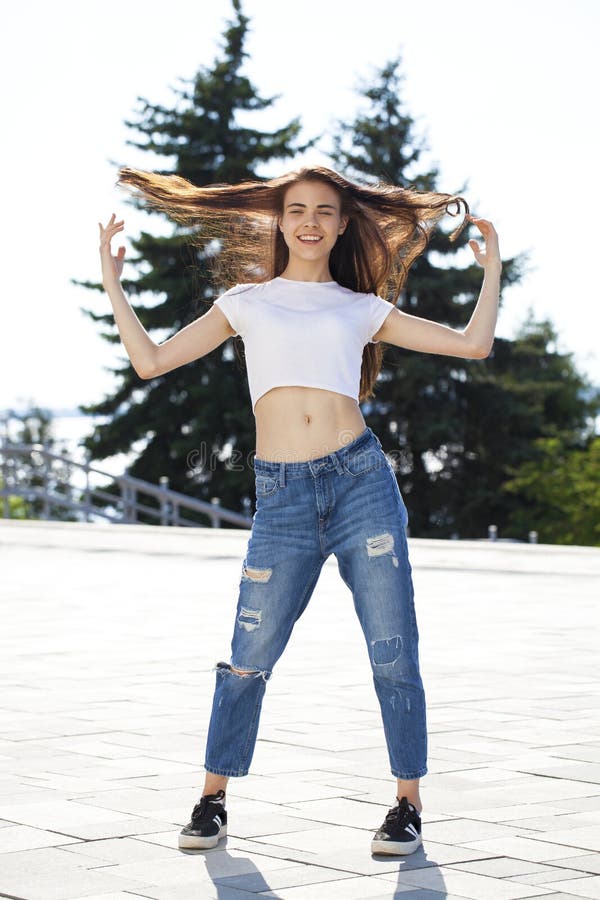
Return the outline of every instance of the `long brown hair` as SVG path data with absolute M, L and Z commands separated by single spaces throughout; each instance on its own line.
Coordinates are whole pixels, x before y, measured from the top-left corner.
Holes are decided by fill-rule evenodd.
M 216 240 L 214 258 L 217 283 L 225 289 L 237 283 L 267 281 L 282 274 L 288 263 L 289 251 L 277 221 L 283 213 L 285 193 L 289 187 L 303 181 L 322 181 L 336 190 L 341 199 L 341 214 L 348 217 L 348 225 L 331 251 L 329 265 L 333 279 L 343 286 L 358 292 L 378 294 L 395 304 L 406 281 L 411 264 L 425 250 L 433 229 L 446 213 L 457 217 L 464 206 L 464 219 L 447 237 L 453 242 L 466 226 L 469 207 L 464 197 L 445 193 L 419 191 L 386 184 L 358 185 L 325 166 L 306 167 L 266 181 L 248 181 L 233 185 L 220 184 L 198 187 L 178 175 L 163 175 L 127 168 L 121 168 L 117 184 L 136 188 L 151 207 L 164 212 L 177 222 L 192 229 L 190 240 L 200 240 L 204 248 L 211 239 Z M 366 343 L 363 352 L 359 401 L 374 397 L 374 387 L 382 364 L 383 350 L 381 343 Z

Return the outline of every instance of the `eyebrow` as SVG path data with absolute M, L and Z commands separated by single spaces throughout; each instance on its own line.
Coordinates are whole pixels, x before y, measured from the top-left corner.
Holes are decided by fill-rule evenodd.
M 323 208 L 336 209 L 335 205 L 327 204 L 319 204 L 316 208 Z M 287 208 L 294 206 L 303 207 L 301 208 L 306 208 L 306 204 L 295 202 L 287 205 Z

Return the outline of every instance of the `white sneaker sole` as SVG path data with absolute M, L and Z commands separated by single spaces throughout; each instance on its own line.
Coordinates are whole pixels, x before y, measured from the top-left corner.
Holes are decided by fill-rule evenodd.
M 399 855 L 408 855 L 415 851 L 422 843 L 422 836 L 420 835 L 412 841 L 408 842 L 395 842 L 387 840 L 373 840 L 371 846 L 371 852 L 374 854 Z
M 209 849 L 213 848 L 217 845 L 219 840 L 227 835 L 227 825 L 222 825 L 217 835 L 204 837 L 200 836 L 179 834 L 178 845 L 180 849 Z

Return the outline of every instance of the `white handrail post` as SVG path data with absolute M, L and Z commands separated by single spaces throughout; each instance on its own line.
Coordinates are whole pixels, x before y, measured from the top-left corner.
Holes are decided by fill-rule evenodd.
M 85 521 L 89 522 L 91 518 L 92 505 L 91 500 L 90 469 L 91 455 L 89 451 L 86 451 L 84 459 L 85 489 L 84 487 L 84 515 Z
M 169 525 L 169 503 L 167 495 L 169 487 L 169 480 L 168 476 L 160 476 L 159 481 L 161 489 L 164 493 L 164 495 L 160 497 L 160 517 L 161 525 Z
M 44 491 L 43 519 L 50 520 L 50 513 L 51 513 L 49 500 L 50 486 L 50 470 L 51 460 L 48 455 L 49 449 L 47 443 L 43 442 L 41 451 L 42 459 L 43 485 Z

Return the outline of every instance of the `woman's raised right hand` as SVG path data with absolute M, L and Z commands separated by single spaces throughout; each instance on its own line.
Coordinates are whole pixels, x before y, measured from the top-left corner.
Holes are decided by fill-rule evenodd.
M 124 229 L 124 220 L 116 221 L 114 212 L 105 228 L 99 222 L 100 236 L 100 251 L 104 278 L 110 275 L 120 279 L 123 269 L 125 254 L 125 246 L 120 246 L 116 256 L 113 256 L 111 250 L 111 241 L 113 236 Z

